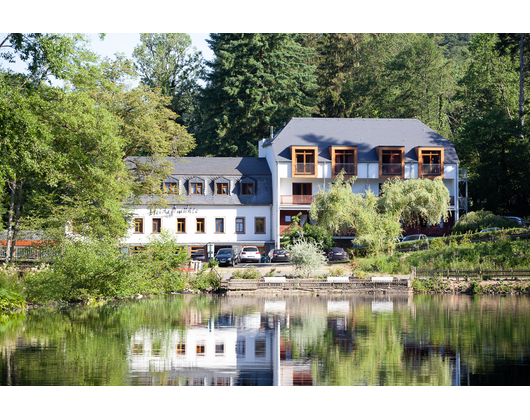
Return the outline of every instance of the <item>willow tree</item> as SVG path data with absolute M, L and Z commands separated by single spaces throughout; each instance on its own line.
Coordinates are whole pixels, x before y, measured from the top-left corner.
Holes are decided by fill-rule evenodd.
M 335 233 L 347 228 L 354 229 L 357 235 L 354 243 L 367 245 L 370 252 L 377 253 L 393 253 L 394 245 L 394 238 L 400 236 L 402 232 L 402 223 L 409 224 L 422 220 L 434 225 L 443 220 L 448 221 L 449 192 L 441 180 L 417 179 L 389 179 L 382 187 L 380 196 L 376 196 L 369 190 L 364 194 L 352 194 L 352 184 L 356 181 L 355 177 L 345 181 L 341 173 L 327 191 L 318 192 L 310 208 L 310 216 L 320 226 Z

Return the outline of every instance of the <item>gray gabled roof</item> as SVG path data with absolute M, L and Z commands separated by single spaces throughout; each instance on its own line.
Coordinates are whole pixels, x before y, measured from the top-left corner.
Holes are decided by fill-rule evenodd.
M 173 165 L 172 175 L 215 175 L 219 176 L 226 175 L 232 175 L 236 176 L 247 175 L 271 175 L 270 169 L 265 158 L 249 157 L 195 157 L 173 158 L 169 157 L 164 159 L 171 161 Z M 149 158 L 141 157 L 134 157 L 133 159 L 140 162 L 144 162 Z
M 445 163 L 458 163 L 459 159 L 453 144 L 417 119 L 368 119 L 358 118 L 354 119 L 346 118 L 293 118 L 273 139 L 269 139 L 264 142 L 263 147 L 272 147 L 276 161 L 291 161 L 290 146 L 318 146 L 319 155 L 318 160 L 324 162 L 331 159 L 328 149 L 331 146 L 357 146 L 357 162 L 378 162 L 376 146 L 403 146 L 405 150 L 405 161 L 417 161 L 415 147 L 444 147 Z

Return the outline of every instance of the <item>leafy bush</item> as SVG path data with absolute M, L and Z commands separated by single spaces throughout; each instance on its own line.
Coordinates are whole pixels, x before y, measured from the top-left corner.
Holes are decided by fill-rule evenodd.
M 262 275 L 257 268 L 253 267 L 248 267 L 243 270 L 239 270 L 233 274 L 232 278 L 249 279 L 261 279 Z
M 162 233 L 151 238 L 146 248 L 146 252 L 134 255 L 125 254 L 113 240 L 89 241 L 67 241 L 61 245 L 61 250 L 51 261 L 52 269 L 28 274 L 24 281 L 26 288 L 25 295 L 30 302 L 45 303 L 51 301 L 68 301 L 95 298 L 117 298 L 143 294 L 164 293 L 183 290 L 185 286 L 184 274 L 179 270 L 182 263 L 188 260 L 185 250 L 177 244 L 176 238 L 167 233 Z
M 26 306 L 26 302 L 24 298 L 18 294 L 14 292 L 9 291 L 5 289 L 0 288 L 0 309 L 5 309 L 9 310 L 14 309 L 21 309 Z
M 322 244 L 321 244 L 306 240 L 302 233 L 299 238 L 294 239 L 294 244 L 286 246 L 286 248 L 289 252 L 291 257 L 291 261 L 295 267 L 295 271 L 301 273 L 304 277 L 308 277 L 319 268 L 326 263 L 326 257 L 322 252 Z
M 193 276 L 191 278 L 189 282 L 190 287 L 202 291 L 207 289 L 211 287 L 218 287 L 220 283 L 220 277 L 218 273 L 213 269 L 207 270 L 205 269 Z
M 507 228 L 514 228 L 518 227 L 518 222 L 498 216 L 488 211 L 481 210 L 476 212 L 470 212 L 463 216 L 458 220 L 453 228 L 452 234 L 462 234 L 466 233 L 479 232 L 480 230 L 492 227 Z
M 293 245 L 297 239 L 303 236 L 308 240 L 318 244 L 322 252 L 327 252 L 328 249 L 334 247 L 335 244 L 332 233 L 328 230 L 308 222 L 303 227 L 299 226 L 301 212 L 297 216 L 292 216 L 292 222 L 288 230 L 284 232 L 281 245 L 286 248 L 289 245 Z

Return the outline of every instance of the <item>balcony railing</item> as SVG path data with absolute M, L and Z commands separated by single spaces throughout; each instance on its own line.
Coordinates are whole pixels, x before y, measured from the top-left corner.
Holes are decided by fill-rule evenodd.
M 436 176 L 441 175 L 442 171 L 442 165 L 440 164 L 425 164 L 421 165 L 422 174 L 425 175 L 430 176 Z
M 280 204 L 294 205 L 307 204 L 311 204 L 313 200 L 313 195 L 281 195 L 280 198 Z
M 403 170 L 402 165 L 401 163 L 383 163 L 382 166 L 382 175 L 392 175 L 399 176 L 403 174 Z
M 314 175 L 315 173 L 315 163 L 296 163 L 295 168 L 295 174 L 300 175 Z
M 345 169 L 344 170 L 345 175 L 355 175 L 355 164 L 353 163 L 335 163 L 334 170 L 334 176 L 338 175 L 341 171 L 341 170 Z

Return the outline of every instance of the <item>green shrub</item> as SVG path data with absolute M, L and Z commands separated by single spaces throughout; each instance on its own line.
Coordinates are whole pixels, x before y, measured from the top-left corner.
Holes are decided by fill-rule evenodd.
M 26 302 L 24 298 L 17 293 L 0 288 L 0 309 L 12 310 L 13 309 L 22 309 L 26 306 Z
M 294 240 L 294 244 L 286 246 L 286 248 L 289 252 L 291 257 L 291 261 L 295 267 L 295 271 L 300 273 L 305 277 L 309 277 L 319 268 L 327 262 L 326 257 L 322 252 L 322 245 L 314 242 L 306 240 L 304 236 L 300 234 L 300 237 Z
M 479 232 L 480 230 L 492 227 L 507 228 L 514 228 L 518 227 L 518 222 L 498 216 L 488 211 L 481 210 L 476 212 L 470 212 L 463 216 L 456 222 L 452 232 L 454 234 L 462 234 L 470 232 Z
M 262 275 L 257 268 L 253 267 L 248 267 L 243 270 L 239 270 L 232 276 L 233 278 L 248 279 L 261 279 Z
M 204 270 L 194 275 L 190 279 L 189 284 L 191 288 L 203 291 L 211 287 L 219 287 L 220 281 L 220 277 L 218 273 L 213 269 L 208 270 Z
M 186 251 L 177 243 L 175 238 L 165 232 L 151 238 L 145 253 L 131 255 L 124 253 L 114 241 L 66 241 L 51 262 L 52 269 L 28 274 L 24 280 L 26 297 L 30 302 L 43 303 L 51 301 L 70 301 L 96 298 L 117 298 L 143 294 L 164 293 L 183 290 L 185 286 L 185 276 L 180 270 L 181 264 L 187 260 Z

